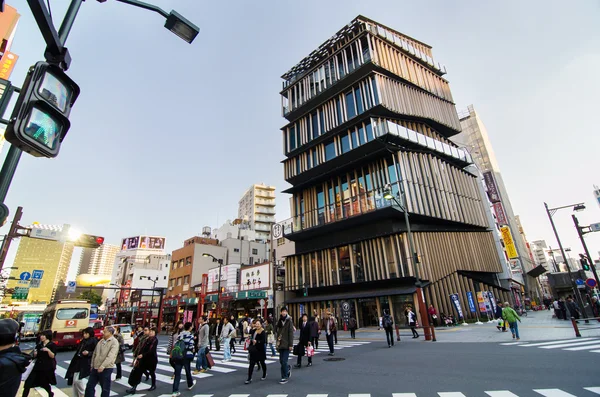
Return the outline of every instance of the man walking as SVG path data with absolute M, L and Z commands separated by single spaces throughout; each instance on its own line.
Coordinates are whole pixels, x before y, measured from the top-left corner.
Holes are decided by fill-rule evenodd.
M 337 330 L 335 318 L 333 317 L 331 312 L 327 312 L 327 316 L 324 320 L 324 328 L 326 332 L 326 337 L 330 352 L 328 355 L 333 357 L 334 353 L 334 334 Z
M 388 342 L 388 348 L 390 348 L 395 345 L 394 344 L 393 331 L 393 326 L 394 324 L 393 319 L 386 309 L 384 312 L 382 323 L 384 329 L 386 334 L 387 344 Z
M 91 373 L 89 377 L 85 392 L 85 397 L 95 397 L 95 386 L 99 383 L 102 390 L 101 397 L 109 397 L 111 382 L 111 375 L 115 366 L 115 362 L 119 351 L 119 343 L 114 336 L 115 331 L 114 327 L 110 326 L 104 328 L 103 334 L 103 338 L 97 345 L 92 356 L 92 366 Z
M 197 374 L 201 372 L 206 372 L 208 368 L 208 363 L 206 357 L 206 350 L 209 344 L 209 327 L 207 324 L 207 318 L 204 316 L 199 319 L 199 323 L 198 340 L 197 342 L 198 346 L 198 357 L 196 363 L 196 369 L 193 374 Z
M 293 350 L 294 329 L 292 319 L 288 314 L 287 307 L 283 306 L 280 312 L 280 317 L 276 326 L 276 344 L 280 359 L 281 369 L 281 377 L 280 384 L 284 384 L 288 382 L 291 375 L 291 368 L 288 363 L 290 351 Z
M 30 357 L 22 353 L 19 347 L 15 345 L 16 337 L 19 329 L 19 325 L 14 319 L 2 319 L 0 322 L 0 388 L 2 396 L 11 397 L 16 397 L 21 381 L 21 376 L 25 371 L 30 362 Z

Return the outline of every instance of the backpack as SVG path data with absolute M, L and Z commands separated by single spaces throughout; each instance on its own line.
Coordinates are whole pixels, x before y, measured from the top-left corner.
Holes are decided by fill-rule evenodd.
M 393 322 L 390 316 L 385 316 L 383 320 L 383 324 L 384 328 L 389 328 L 393 327 Z
M 181 361 L 186 357 L 187 347 L 186 341 L 183 338 L 176 341 L 171 351 L 170 359 Z

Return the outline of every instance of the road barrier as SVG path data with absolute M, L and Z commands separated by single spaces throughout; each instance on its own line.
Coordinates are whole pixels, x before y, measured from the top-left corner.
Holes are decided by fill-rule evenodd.
M 435 331 L 435 327 L 433 326 L 427 326 L 425 327 L 419 326 L 413 328 L 418 329 L 423 329 L 423 333 L 425 337 L 425 340 L 430 340 L 433 342 L 437 341 L 436 340 Z M 397 325 L 395 327 L 397 339 L 397 341 L 401 341 L 400 336 L 400 330 L 403 329 L 409 330 L 413 327 L 401 327 Z
M 600 317 L 595 317 L 583 319 L 576 319 L 573 317 L 571 317 L 571 320 L 573 328 L 575 332 L 576 337 L 581 337 L 582 335 L 581 336 L 580 330 L 600 329 L 600 324 L 593 326 L 590 323 L 591 320 L 595 320 L 600 323 Z M 579 321 L 584 321 L 584 324 L 580 325 Z M 586 325 L 586 324 L 590 324 L 591 325 Z

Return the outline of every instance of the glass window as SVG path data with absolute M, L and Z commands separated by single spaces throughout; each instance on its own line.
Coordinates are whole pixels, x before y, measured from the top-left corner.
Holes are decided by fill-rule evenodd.
M 351 45 L 347 47 L 346 46 L 345 53 L 348 64 L 348 73 L 350 73 L 355 69 L 354 58 L 352 52 L 352 45 Z
M 337 121 L 337 125 L 342 124 L 343 122 L 341 107 L 341 101 L 339 97 L 338 97 L 336 101 L 336 109 Z
M 343 52 L 341 52 L 337 54 L 336 58 L 337 60 L 339 77 L 340 79 L 344 77 L 345 75 L 345 66 L 344 68 L 345 63 L 343 58 Z
M 315 112 L 311 114 L 311 124 L 312 128 L 311 128 L 314 139 L 315 138 L 319 136 L 320 136 L 320 134 L 318 126 L 318 119 L 317 112 Z
M 352 248 L 354 256 L 355 270 L 354 268 L 356 282 L 360 282 L 365 281 L 364 275 L 365 275 L 363 259 L 360 244 L 352 244 Z
M 324 265 L 321 259 L 321 252 L 317 252 L 316 255 L 316 262 L 318 274 L 318 278 L 319 286 L 324 286 L 325 284 L 324 273 L 323 271 Z
M 341 152 L 344 153 L 350 151 L 350 141 L 349 137 L 347 133 L 346 133 L 341 136 Z
M 355 129 L 351 131 L 352 145 L 352 147 L 353 149 L 358 147 L 359 146 L 358 141 L 358 134 L 356 130 L 357 129 Z
M 297 148 L 296 143 L 296 137 L 295 126 L 291 126 L 289 129 L 289 133 L 290 151 L 296 150 L 295 149 Z
M 336 157 L 335 145 L 333 140 L 331 140 L 325 144 L 325 161 L 328 161 Z
M 255 255 L 259 254 L 258 253 L 258 249 L 254 248 L 252 250 L 252 254 Z
M 87 319 L 89 314 L 89 313 L 87 308 L 63 308 L 57 310 L 56 314 L 56 318 L 59 320 Z
M 363 103 L 362 99 L 360 86 L 358 87 L 356 87 L 354 91 L 358 114 L 362 114 L 364 111 Z
M 330 249 L 331 268 L 332 270 L 332 285 L 337 285 L 339 284 L 338 279 L 338 270 L 336 258 L 336 250 L 334 249 Z
M 354 99 L 352 91 L 349 92 L 345 94 L 346 100 L 346 104 L 348 120 L 356 116 L 356 113 Z
M 182 284 L 182 277 L 178 277 L 180 278 L 177 278 L 177 286 L 183 285 Z
M 373 95 L 374 99 L 374 104 L 376 105 L 380 103 L 378 94 L 377 87 L 376 78 L 373 77 L 372 80 Z
M 301 163 L 299 155 L 297 158 L 296 156 L 296 175 L 300 174 L 301 172 Z
M 360 40 L 361 45 L 362 49 L 363 62 L 367 62 L 371 60 L 369 48 L 368 38 L 367 36 L 363 36 Z
M 319 164 L 318 159 L 318 153 L 316 148 L 312 153 L 312 159 L 313 167 L 317 166 Z
M 329 66 L 332 83 L 334 83 L 337 81 L 337 77 L 335 71 L 335 63 L 333 59 L 332 58 L 329 62 Z
M 338 248 L 338 261 L 341 277 L 341 284 L 347 284 L 352 283 L 352 278 L 351 265 L 348 246 L 343 246 Z
M 319 111 L 320 132 L 320 136 L 321 135 L 325 133 L 325 121 L 323 108 L 322 107 Z
M 185 285 L 189 285 L 189 276 L 187 275 L 185 276 L 184 276 L 183 280 L 183 284 Z
M 363 125 L 361 124 L 358 130 L 358 134 L 359 140 L 360 145 L 362 145 L 368 141 L 365 139 L 365 135 Z
M 366 129 L 367 141 L 371 142 L 374 138 L 372 126 L 370 122 L 366 124 Z

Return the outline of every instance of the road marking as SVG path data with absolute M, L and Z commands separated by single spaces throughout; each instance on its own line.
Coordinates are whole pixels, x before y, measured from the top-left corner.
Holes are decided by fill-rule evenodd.
M 500 390 L 498 391 L 485 391 L 486 395 L 487 394 L 491 397 L 518 397 L 517 395 L 509 391 L 505 390 Z
M 564 350 L 571 351 L 578 351 L 583 350 L 600 348 L 600 344 L 595 344 L 597 345 L 587 346 L 583 346 L 571 348 L 562 349 Z
M 533 391 L 542 395 L 546 397 L 577 397 L 569 393 L 563 391 L 559 389 L 534 389 Z
M 501 345 L 507 346 L 511 345 L 515 345 L 524 344 L 528 342 L 512 342 L 510 343 L 501 343 Z
M 51 389 L 55 396 L 60 397 L 69 397 L 67 394 L 57 387 L 55 386 L 51 386 Z M 46 393 L 46 391 L 40 387 L 36 387 L 35 390 L 41 395 L 45 395 Z
M 600 394 L 600 387 L 588 387 L 584 388 L 584 389 L 596 394 Z
M 232 394 L 228 397 L 248 397 L 251 395 L 247 394 Z
M 519 346 L 523 347 L 527 347 L 544 346 L 548 345 L 561 344 L 570 342 L 574 342 L 590 340 L 596 340 L 596 338 L 579 338 L 575 339 L 565 340 L 546 342 L 536 343 L 524 344 Z
M 416 394 L 414 393 L 392 393 L 392 397 L 416 397 Z
M 438 392 L 438 395 L 441 397 L 466 397 L 463 393 L 459 392 Z
M 68 371 L 64 368 L 57 365 L 56 367 L 56 371 L 55 371 L 57 375 L 58 375 L 64 379 L 66 376 L 66 372 Z
M 558 344 L 547 346 L 540 346 L 541 349 L 554 349 L 566 347 L 576 346 L 585 345 L 596 344 L 598 343 L 597 339 L 592 341 L 580 342 L 576 343 L 572 343 Z
M 213 394 L 196 394 L 198 395 L 194 395 L 193 397 L 213 397 Z M 170 397 L 171 397 L 171 395 L 167 395 Z
M 270 394 L 265 397 L 286 397 L 289 395 L 285 394 Z
M 328 397 L 328 394 L 309 394 L 305 397 Z
M 349 394 L 348 397 L 369 397 L 372 395 L 370 394 Z

